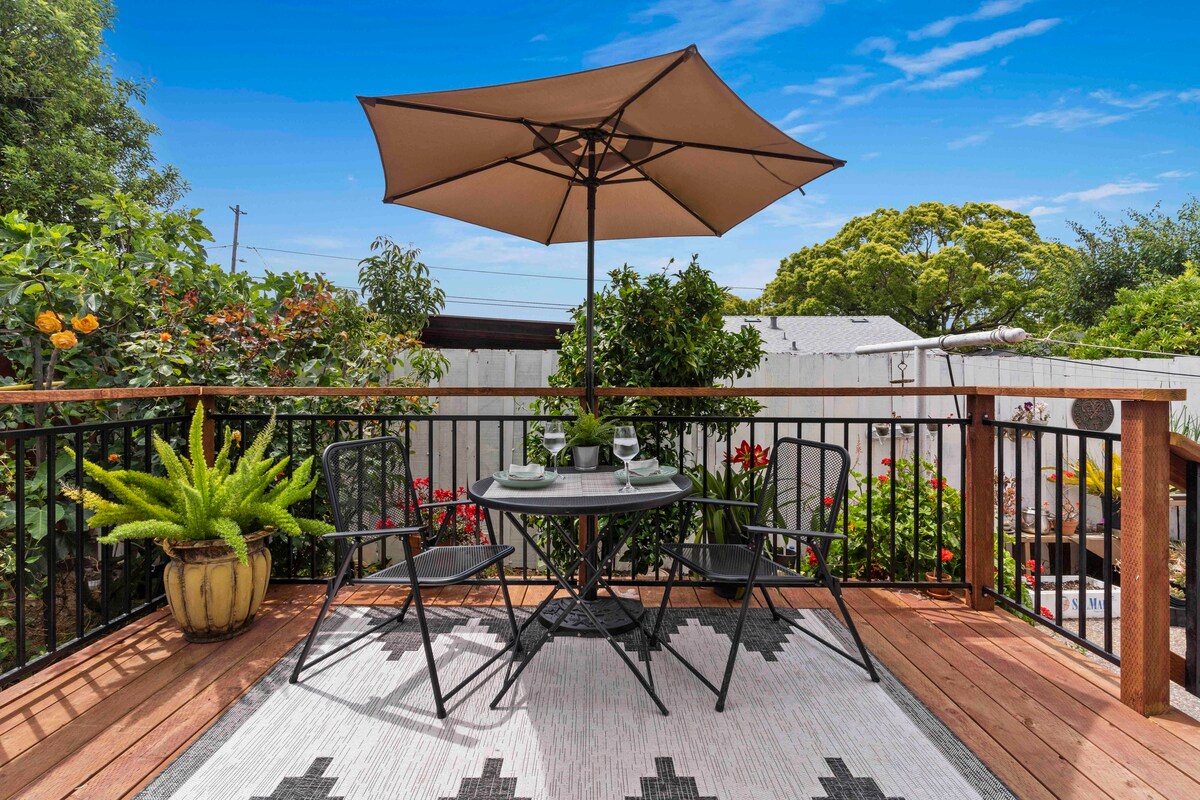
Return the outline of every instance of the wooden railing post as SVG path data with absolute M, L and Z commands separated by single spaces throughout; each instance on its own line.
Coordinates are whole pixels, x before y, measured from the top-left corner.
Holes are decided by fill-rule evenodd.
M 1127 705 L 1147 717 L 1169 711 L 1170 655 L 1168 548 L 1170 451 L 1169 446 L 1169 403 L 1161 401 L 1123 401 L 1121 428 L 1121 517 L 1122 521 L 1121 566 L 1121 699 Z
M 968 597 L 968 605 L 975 610 L 992 610 L 995 600 L 984 591 L 994 587 L 996 521 L 995 523 L 995 429 L 984 422 L 995 419 L 996 397 L 989 395 L 970 395 L 966 397 L 968 421 L 966 441 L 964 545 L 965 580 L 972 585 Z

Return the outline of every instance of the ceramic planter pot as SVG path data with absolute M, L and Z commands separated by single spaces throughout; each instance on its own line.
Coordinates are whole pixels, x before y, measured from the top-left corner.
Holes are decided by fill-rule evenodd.
M 599 458 L 599 446 L 573 446 L 572 451 L 573 464 L 578 471 L 593 471 L 597 469 Z
M 221 539 L 195 541 L 161 542 L 164 552 L 171 558 L 164 571 L 165 594 L 173 616 L 182 629 L 187 640 L 193 642 L 213 642 L 231 638 L 245 631 L 253 619 L 265 595 L 271 570 L 271 554 L 266 545 L 270 532 L 260 531 L 246 536 L 249 563 L 242 565 L 233 550 Z
M 926 586 L 923 590 L 928 597 L 939 600 L 950 600 L 953 596 L 949 589 L 938 586 Z M 951 578 L 945 574 L 938 576 L 935 571 L 928 571 L 925 575 L 925 581 L 933 583 L 939 583 L 950 582 Z

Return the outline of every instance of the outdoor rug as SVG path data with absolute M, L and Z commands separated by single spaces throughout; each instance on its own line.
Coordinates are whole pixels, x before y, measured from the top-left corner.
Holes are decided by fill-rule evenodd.
M 448 719 L 436 719 L 418 630 L 411 614 L 402 626 L 389 626 L 307 671 L 297 686 L 287 682 L 298 649 L 285 658 L 141 793 L 140 798 L 227 798 L 241 800 L 587 800 L 945 800 L 1013 798 L 1000 781 L 880 664 L 881 684 L 870 683 L 864 671 L 761 610 L 752 609 L 725 712 L 714 711 L 715 697 L 666 652 L 652 652 L 652 677 L 671 715 L 663 717 L 604 639 L 558 636 L 544 647 L 497 710 L 487 708 L 511 660 L 497 661 L 496 672 L 450 700 Z M 443 687 L 453 685 L 505 641 L 508 627 L 502 608 L 433 607 L 429 611 Z M 715 681 L 720 679 L 736 617 L 735 609 L 670 609 L 664 627 L 672 644 Z M 343 606 L 330 620 L 326 646 L 387 617 L 394 609 Z M 847 629 L 825 610 L 786 611 L 826 638 L 848 641 Z M 640 633 L 620 637 L 627 651 L 641 659 Z M 527 641 L 545 632 L 535 623 L 526 633 Z

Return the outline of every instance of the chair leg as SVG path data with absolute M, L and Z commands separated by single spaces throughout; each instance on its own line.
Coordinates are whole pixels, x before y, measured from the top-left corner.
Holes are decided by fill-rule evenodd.
M 669 573 L 668 580 L 656 619 L 654 627 L 649 637 L 649 645 L 653 646 L 657 645 L 658 637 L 664 617 L 679 566 L 677 558 L 673 563 Z
M 412 594 L 422 638 L 425 655 L 435 702 L 437 716 L 439 719 L 447 716 L 445 709 L 429 632 L 419 586 L 414 580 L 412 584 Z
M 327 583 L 327 594 L 319 613 L 306 639 L 296 664 L 288 681 L 293 684 L 297 683 L 305 662 L 315 641 L 321 624 L 327 615 L 333 600 L 344 581 L 345 575 L 353 558 L 353 548 L 350 548 L 337 574 Z
M 826 583 L 836 602 L 849 631 L 857 647 L 872 682 L 879 682 L 880 680 L 870 655 L 865 646 L 850 615 L 847 607 L 843 599 L 839 581 L 831 575 L 827 567 L 824 570 Z
M 764 585 L 760 585 L 760 590 L 767 606 L 772 614 L 773 621 L 779 621 L 783 619 L 782 615 L 777 610 L 770 596 L 768 588 Z
M 743 595 L 742 604 L 735 629 L 724 675 L 715 709 L 721 713 L 724 709 L 744 626 L 754 588 L 754 575 L 752 574 L 746 584 Z
M 503 597 L 507 614 L 512 631 L 514 652 L 514 657 L 519 657 L 519 654 L 523 652 L 523 646 L 519 629 L 516 621 L 504 572 L 504 564 L 502 560 L 498 565 L 498 571 L 501 590 Z

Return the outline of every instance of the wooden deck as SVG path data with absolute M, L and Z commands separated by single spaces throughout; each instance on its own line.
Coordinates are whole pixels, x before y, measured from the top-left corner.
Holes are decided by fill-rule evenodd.
M 1117 676 L 1041 632 L 1002 613 L 975 613 L 956 603 L 931 601 L 913 593 L 855 589 L 846 592 L 868 647 L 1021 798 L 1146 798 L 1178 800 L 1200 798 L 1200 723 L 1177 712 L 1147 720 L 1120 703 Z M 208 645 L 187 644 L 164 611 L 156 612 L 0 693 L 0 798 L 120 798 L 133 796 L 304 636 L 315 616 L 322 586 L 274 587 L 253 628 L 239 639 Z M 480 605 L 496 602 L 496 588 L 454 587 L 435 596 L 433 603 Z M 394 590 L 365 586 L 343 594 L 343 603 L 396 605 L 404 596 Z M 673 596 L 673 605 L 729 606 L 707 590 L 679 588 Z M 829 597 L 808 590 L 784 589 L 781 602 L 794 607 L 829 606 Z M 534 605 L 549 588 L 516 587 L 514 601 Z M 654 603 L 661 590 L 642 589 L 643 601 Z

